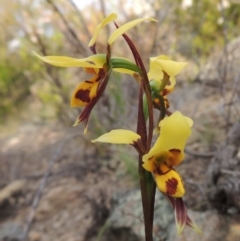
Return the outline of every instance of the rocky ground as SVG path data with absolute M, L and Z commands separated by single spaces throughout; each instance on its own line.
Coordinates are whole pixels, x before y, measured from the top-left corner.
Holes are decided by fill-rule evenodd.
M 132 160 L 123 161 L 122 155 L 116 155 L 114 147 L 107 145 L 96 146 L 89 142 L 95 137 L 90 134 L 84 137 L 82 133 L 82 126 L 73 128 L 67 128 L 60 124 L 52 123 L 30 122 L 21 125 L 10 133 L 2 135 L 0 143 L 0 240 L 9 241 L 19 240 L 40 241 L 93 241 L 143 241 L 143 227 L 140 195 L 136 181 L 137 169 L 129 170 Z M 238 105 L 233 105 L 230 110 L 231 116 L 228 121 L 221 115 L 223 106 L 218 90 L 203 83 L 196 83 L 190 86 L 183 84 L 175 93 L 174 97 L 171 101 L 173 109 L 179 109 L 193 118 L 195 123 L 194 130 L 187 149 L 186 160 L 178 169 L 184 179 L 187 192 L 185 200 L 189 210 L 189 214 L 203 231 L 202 236 L 186 228 L 181 236 L 177 237 L 173 214 L 171 208 L 161 195 L 157 193 L 154 229 L 155 240 L 180 241 L 188 240 L 211 241 L 219 240 L 234 241 L 240 240 L 240 223 L 239 216 L 240 210 L 239 189 L 240 163 L 239 142 L 240 138 L 237 111 Z M 232 100 L 232 94 L 224 95 L 224 101 Z
M 127 191 L 133 186 L 131 181 L 126 176 L 123 171 L 119 171 L 116 176 L 116 169 L 125 167 L 119 162 L 108 163 L 109 156 L 99 154 L 96 148 L 92 148 L 75 129 L 62 129 L 62 127 L 53 125 L 45 126 L 30 124 L 26 124 L 19 129 L 16 133 L 1 140 L 1 176 L 0 181 L 2 189 L 0 193 L 0 215 L 1 219 L 0 234 L 0 240 L 20 240 L 22 235 L 28 236 L 24 240 L 65 240 L 90 240 L 91 237 L 97 236 L 106 219 L 108 218 L 111 206 L 111 199 L 114 193 L 119 193 Z

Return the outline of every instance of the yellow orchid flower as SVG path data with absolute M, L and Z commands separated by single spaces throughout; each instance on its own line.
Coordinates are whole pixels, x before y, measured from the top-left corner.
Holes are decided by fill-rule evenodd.
M 110 58 L 110 63 L 107 63 L 107 59 L 112 56 L 108 56 L 105 54 L 95 54 L 86 58 L 81 59 L 73 58 L 62 56 L 41 56 L 36 53 L 34 53 L 38 58 L 47 63 L 55 66 L 62 67 L 80 67 L 84 68 L 85 72 L 93 74 L 92 78 L 80 83 L 75 89 L 71 98 L 71 107 L 85 107 L 84 109 L 76 121 L 74 125 L 75 126 L 86 120 L 85 133 L 87 129 L 88 119 L 92 109 L 99 99 L 104 91 L 106 86 L 108 82 L 109 77 L 112 70 L 122 73 L 133 74 L 140 71 L 139 67 L 138 67 L 132 62 L 127 59 L 123 58 Z M 142 18 L 130 22 L 115 30 L 109 38 L 108 43 L 110 45 L 120 36 L 125 32 L 133 27 L 138 24 L 145 20 L 156 21 L 151 18 Z M 102 21 L 97 27 L 94 32 L 93 36 L 88 45 L 93 52 L 96 53 L 95 45 L 96 41 L 101 29 L 111 22 L 115 20 L 118 16 L 114 13 L 112 13 L 102 20 Z
M 78 85 L 73 94 L 71 100 L 71 106 L 74 107 L 81 106 L 79 107 L 85 106 L 91 102 L 93 98 L 97 96 L 98 85 L 105 75 L 104 66 L 106 62 L 106 54 L 98 54 L 90 56 L 86 58 L 81 59 L 73 58 L 62 56 L 41 56 L 34 52 L 37 57 L 43 61 L 49 64 L 60 67 L 80 67 L 84 68 L 85 72 L 95 75 L 92 78 L 83 82 Z
M 160 134 L 156 142 L 149 152 L 143 156 L 143 167 L 147 170 L 152 172 L 159 190 L 168 195 L 174 197 L 182 197 L 185 193 L 182 181 L 179 175 L 172 167 L 177 165 L 181 163 L 184 158 L 184 149 L 187 139 L 191 133 L 191 127 L 193 123 L 191 119 L 182 115 L 178 110 L 170 116 L 163 119 L 159 124 L 160 130 Z M 168 168 L 166 171 L 166 166 Z M 165 167 L 165 169 L 161 168 Z
M 159 190 L 166 196 L 173 208 L 175 213 L 175 218 L 178 234 L 181 233 L 186 225 L 190 227 L 200 234 L 202 232 L 190 218 L 187 213 L 187 210 L 184 204 L 182 197 L 185 193 L 184 185 L 180 176 L 173 167 L 181 163 L 184 157 L 184 149 L 187 139 L 191 133 L 191 129 L 193 122 L 191 119 L 183 115 L 178 110 L 170 116 L 165 118 L 159 123 L 160 131 L 160 135 L 154 145 L 147 154 L 143 155 L 143 166 L 147 171 L 151 172 Z M 113 130 L 91 141 L 94 143 L 99 142 L 118 144 L 129 144 L 133 146 L 137 149 L 142 147 L 141 142 L 141 137 L 133 131 L 120 129 L 118 130 Z
M 168 93 L 172 91 L 176 83 L 176 78 L 175 80 L 176 75 L 178 75 L 187 64 L 188 63 L 182 62 L 176 62 L 171 60 L 171 59 L 164 55 L 160 55 L 160 56 L 150 58 L 150 69 L 148 73 L 148 76 L 149 80 L 154 80 L 158 82 L 159 88 L 160 86 L 164 75 L 163 71 L 167 73 L 170 77 L 169 82 L 165 87 L 166 90 L 168 90 Z
M 184 149 L 187 139 L 191 133 L 191 126 L 193 125 L 193 121 L 189 118 L 184 116 L 178 111 L 169 116 L 163 119 L 159 124 L 160 130 L 160 134 L 156 142 L 147 154 L 143 155 L 143 166 L 147 171 L 152 172 L 156 183 L 160 191 L 170 196 L 175 197 L 182 197 L 185 193 L 183 184 L 181 178 L 177 172 L 172 167 L 181 163 L 184 157 Z M 140 136 L 133 132 L 128 130 L 115 130 L 105 134 L 94 140 L 91 142 L 102 142 L 118 144 L 129 144 L 137 147 L 137 144 L 140 140 Z

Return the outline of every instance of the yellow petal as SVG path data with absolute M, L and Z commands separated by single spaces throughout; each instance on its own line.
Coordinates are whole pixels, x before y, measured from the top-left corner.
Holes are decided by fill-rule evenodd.
M 154 170 L 155 165 L 154 160 L 154 158 L 152 158 L 147 161 L 142 164 L 144 165 L 142 165 L 144 169 L 150 172 L 153 172 Z
M 150 157 L 154 156 L 163 151 L 168 151 L 173 149 L 177 149 L 183 152 L 187 140 L 191 133 L 191 128 L 190 123 L 189 123 L 191 119 L 189 120 L 178 111 L 175 111 L 171 116 L 167 117 L 164 118 L 160 123 L 160 135 L 157 140 L 153 147 L 151 149 L 147 154 L 143 156 L 144 160 L 148 160 Z
M 94 76 L 92 79 L 85 81 L 79 84 L 75 90 L 72 96 L 71 101 L 71 106 L 74 107 L 81 106 L 85 106 L 90 103 L 92 99 L 96 96 L 99 83 L 100 82 L 95 80 L 98 80 L 98 76 Z
M 155 181 L 159 190 L 164 193 L 170 196 L 175 197 L 181 197 L 185 194 L 185 190 L 183 185 L 182 180 L 180 176 L 175 170 L 171 169 L 171 170 L 164 174 L 160 175 L 155 173 L 154 175 Z
M 113 130 L 105 134 L 94 140 L 92 140 L 93 143 L 97 142 L 101 142 L 117 144 L 134 144 L 134 142 L 137 142 L 140 138 L 140 136 L 134 132 L 129 130 L 119 129 L 115 130 Z
M 163 55 L 161 55 L 159 56 L 150 58 L 150 69 L 148 74 L 148 78 L 151 80 L 160 80 L 160 82 L 163 78 L 163 71 L 167 73 L 170 77 L 169 82 L 170 82 L 166 87 L 166 89 L 170 89 L 170 90 L 175 86 L 176 82 L 175 76 L 180 73 L 183 68 L 188 64 L 184 62 L 177 62 L 170 60 L 167 56 Z
M 153 80 L 160 81 L 163 79 L 163 73 L 161 67 L 158 62 L 154 61 L 151 61 L 150 59 L 150 69 L 148 73 L 148 76 L 149 80 Z M 160 84 L 159 85 L 160 87 Z
M 101 29 L 105 27 L 109 22 L 113 21 L 117 18 L 117 14 L 113 13 L 112 13 L 106 17 L 97 27 L 94 32 L 93 36 L 88 45 L 89 47 L 94 45 Z
M 154 62 L 156 62 L 160 65 L 162 70 L 166 72 L 170 77 L 174 77 L 180 73 L 185 66 L 186 68 L 187 63 L 185 62 L 178 62 L 170 60 L 158 58 L 154 60 L 156 61 Z
M 125 24 L 114 31 L 111 35 L 108 40 L 108 44 L 111 45 L 116 39 L 127 31 L 135 26 L 140 23 L 146 20 L 154 21 L 158 21 L 152 18 L 142 18 L 140 19 L 134 20 Z
M 75 67 L 94 68 L 102 68 L 103 66 L 106 62 L 106 55 L 104 54 L 98 54 L 90 56 L 86 58 L 81 59 L 73 58 L 62 56 L 41 56 L 34 52 L 33 52 L 38 58 L 47 63 L 55 66 L 62 67 Z

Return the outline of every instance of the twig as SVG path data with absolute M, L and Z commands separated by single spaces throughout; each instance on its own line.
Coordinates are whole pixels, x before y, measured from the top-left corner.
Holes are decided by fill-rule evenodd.
M 212 152 L 203 153 L 190 150 L 187 148 L 186 147 L 185 152 L 190 155 L 195 156 L 206 158 L 210 158 L 214 156 L 215 154 L 216 153 Z
M 85 20 L 82 13 L 73 0 L 68 0 L 70 3 L 74 8 L 77 13 L 78 16 L 81 22 L 81 23 L 86 35 L 87 35 L 88 39 L 91 39 L 91 35 L 88 28 Z
M 45 0 L 50 4 L 51 4 L 56 13 L 58 13 L 58 14 L 64 23 L 70 35 L 75 41 L 73 42 L 77 44 L 77 50 L 78 48 L 82 49 L 83 53 L 88 53 L 89 50 L 83 45 L 81 41 L 78 37 L 76 33 L 69 24 L 65 17 L 64 16 L 59 10 L 55 3 L 51 0 Z M 68 38 L 68 35 L 65 36 Z
M 103 15 L 104 16 L 108 15 L 106 14 L 106 10 L 105 1 L 103 0 L 99 0 L 101 8 L 101 11 Z M 107 30 L 107 36 L 111 35 L 110 34 L 110 29 L 109 25 L 106 26 Z
M 224 169 L 220 169 L 220 172 L 223 174 L 227 174 L 231 175 L 235 177 L 240 176 L 240 172 L 239 171 L 235 171 Z
M 40 200 L 44 189 L 46 185 L 48 178 L 49 177 L 53 166 L 59 157 L 63 149 L 69 141 L 69 140 L 78 136 L 80 135 L 76 133 L 74 133 L 61 142 L 56 149 L 49 163 L 48 168 L 45 173 L 40 184 L 33 200 L 30 212 L 28 216 L 26 225 L 22 234 L 20 238 L 20 240 L 26 240 L 31 226 L 35 216 L 36 210 L 38 206 Z

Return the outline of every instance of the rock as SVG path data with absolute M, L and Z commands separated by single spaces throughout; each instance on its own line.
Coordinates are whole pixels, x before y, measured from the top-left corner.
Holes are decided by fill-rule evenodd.
M 10 221 L 5 223 L 0 226 L 0 240 L 16 241 L 20 240 L 20 238 L 22 234 L 23 230 L 21 225 L 17 222 L 10 222 Z
M 30 241 L 40 241 L 41 240 L 41 236 L 39 232 L 34 231 L 30 231 L 28 237 Z
M 226 241 L 239 241 L 240 239 L 240 225 L 239 223 L 237 224 L 231 224 L 229 228 L 229 233 L 226 238 Z
M 70 179 L 72 180 L 69 180 L 70 185 L 65 185 L 52 188 L 46 195 L 44 195 L 42 199 L 37 208 L 35 218 L 36 220 L 41 221 L 46 220 L 53 217 L 53 216 L 57 214 L 61 211 L 69 208 L 75 203 L 79 201 L 78 197 L 79 193 L 82 189 L 83 188 L 79 186 L 75 186 L 76 180 L 74 179 Z M 72 187 L 71 185 L 72 182 Z
M 25 180 L 15 180 L 6 186 L 1 190 L 0 191 L 0 206 L 4 203 L 8 201 L 9 201 L 10 198 L 15 196 L 20 195 L 24 188 L 25 188 L 26 182 Z
M 212 241 L 225 240 L 228 230 L 228 224 L 226 220 L 223 216 L 212 210 L 204 212 L 200 212 L 188 210 L 188 213 L 190 217 L 198 226 L 203 232 L 202 235 L 198 233 L 186 226 L 182 234 L 178 237 L 177 233 L 173 209 L 162 194 L 158 191 L 156 192 L 155 207 L 155 213 L 153 230 L 154 240 L 177 241 L 191 241 L 195 240 L 202 241 Z M 114 208 L 108 220 L 109 228 L 118 229 L 124 228 L 138 237 L 139 240 L 144 240 L 144 227 L 142 214 L 141 195 L 139 190 L 134 190 L 122 195 L 114 196 Z
M 240 37 L 234 39 L 228 43 L 226 49 L 214 54 L 212 54 L 208 63 L 204 66 L 199 75 L 199 80 L 207 83 L 215 85 L 225 80 L 230 81 L 235 80 L 238 75 L 239 75 L 240 71 L 239 67 L 240 63 L 239 54 L 240 56 Z
M 143 214 L 141 200 L 141 195 L 140 190 L 134 190 L 122 195 L 116 195 L 113 199 L 114 207 L 108 220 L 109 227 L 114 229 L 127 228 L 132 230 L 133 234 L 135 234 L 140 240 L 144 240 L 144 233 Z M 155 215 L 153 229 L 154 234 L 154 238 L 160 240 L 164 240 L 167 236 L 170 231 L 168 226 L 174 222 L 174 216 L 173 211 L 171 207 L 160 192 L 156 192 L 155 211 Z

